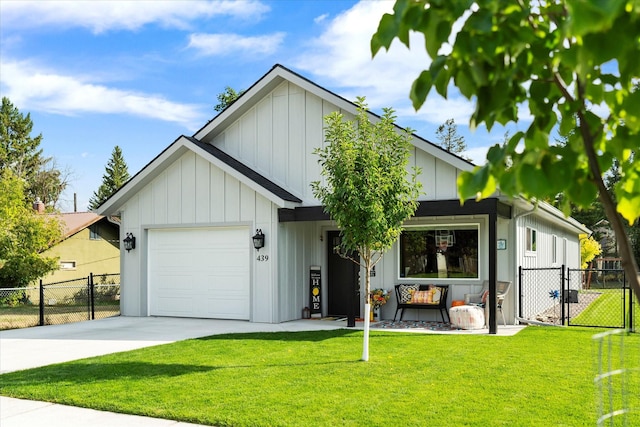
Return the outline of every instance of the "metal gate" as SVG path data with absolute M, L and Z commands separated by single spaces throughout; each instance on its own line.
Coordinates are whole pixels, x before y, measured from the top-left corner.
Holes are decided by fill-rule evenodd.
M 638 302 L 628 285 L 624 271 L 620 269 L 570 269 L 563 266 L 546 268 L 519 268 L 519 293 L 520 297 L 519 316 L 522 320 L 559 325 L 627 329 L 635 332 L 640 329 L 640 320 L 637 314 Z

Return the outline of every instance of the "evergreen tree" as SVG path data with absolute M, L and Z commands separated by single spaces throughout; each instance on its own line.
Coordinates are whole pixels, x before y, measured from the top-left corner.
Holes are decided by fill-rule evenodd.
M 37 197 L 45 204 L 49 210 L 54 210 L 61 194 L 66 188 L 70 174 L 68 170 L 63 171 L 58 168 L 55 159 L 42 157 L 42 149 L 39 148 L 42 138 L 41 134 L 35 137 L 30 136 L 34 125 L 29 114 L 24 115 L 12 104 L 8 98 L 3 97 L 0 113 L 0 171 L 9 170 L 18 178 L 24 180 L 23 194 L 27 205 L 30 206 Z
M 128 181 L 130 177 L 127 165 L 123 157 L 122 151 L 119 146 L 115 146 L 112 153 L 110 160 L 105 168 L 105 172 L 102 183 L 96 192 L 95 191 L 89 201 L 89 209 L 93 210 L 98 207 L 122 186 Z
M 466 150 L 465 138 L 457 133 L 457 126 L 453 118 L 452 118 L 445 121 L 445 123 L 439 126 L 436 132 L 436 136 L 440 142 L 440 146 L 451 153 L 460 154 Z

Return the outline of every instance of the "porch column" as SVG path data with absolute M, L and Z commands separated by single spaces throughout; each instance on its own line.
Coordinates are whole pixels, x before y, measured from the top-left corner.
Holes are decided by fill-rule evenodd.
M 497 334 L 497 318 L 496 314 L 497 310 L 497 297 L 496 299 L 497 281 L 497 212 L 494 210 L 489 213 L 489 219 L 488 223 L 489 229 L 489 267 L 488 271 L 489 287 L 489 294 L 490 298 L 488 298 L 489 310 L 489 334 Z

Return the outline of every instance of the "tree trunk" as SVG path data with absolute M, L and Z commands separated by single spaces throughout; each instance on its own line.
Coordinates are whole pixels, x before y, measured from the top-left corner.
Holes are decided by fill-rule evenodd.
M 593 145 L 594 141 L 586 121 L 580 113 L 580 129 L 591 172 L 599 193 L 599 198 L 603 206 L 608 219 L 616 237 L 624 271 L 630 286 L 638 301 L 640 301 L 640 276 L 637 263 L 634 257 L 631 243 L 622 223 L 623 219 L 617 211 L 616 206 L 611 196 L 607 190 L 602 179 L 602 175 Z
M 365 266 L 365 299 L 364 322 L 364 333 L 363 346 L 362 361 L 369 361 L 369 338 L 370 316 L 371 311 L 370 290 L 370 281 L 371 259 L 372 257 L 370 251 L 366 251 L 364 260 Z

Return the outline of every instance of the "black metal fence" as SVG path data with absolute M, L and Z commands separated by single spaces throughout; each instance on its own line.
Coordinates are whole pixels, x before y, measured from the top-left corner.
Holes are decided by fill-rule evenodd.
M 0 330 L 69 323 L 115 316 L 120 315 L 120 274 L 92 274 L 83 278 L 44 284 L 41 279 L 39 286 L 23 288 L 0 288 Z
M 519 317 L 525 320 L 560 325 L 630 329 L 630 331 L 640 331 L 640 317 L 637 313 L 640 309 L 637 298 L 632 294 L 623 269 L 569 269 L 563 266 L 548 268 L 519 268 Z

